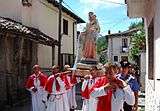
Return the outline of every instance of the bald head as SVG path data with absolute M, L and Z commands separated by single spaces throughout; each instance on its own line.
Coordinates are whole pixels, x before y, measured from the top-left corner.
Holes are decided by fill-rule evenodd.
M 36 64 L 37 65 L 34 65 L 32 69 L 35 74 L 38 75 L 40 70 L 40 66 Z
M 65 65 L 64 67 L 64 71 L 68 70 L 70 67 L 69 65 Z

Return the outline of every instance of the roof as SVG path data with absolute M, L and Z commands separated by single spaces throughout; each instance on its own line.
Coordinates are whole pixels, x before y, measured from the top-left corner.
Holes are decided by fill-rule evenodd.
M 113 37 L 126 36 L 132 36 L 133 33 L 139 31 L 141 29 L 137 28 L 134 28 L 123 32 L 111 34 L 106 35 L 106 37 Z
M 66 7 L 62 6 L 62 11 L 66 13 L 72 17 L 78 22 L 76 23 L 85 23 L 85 21 L 81 18 L 68 9 Z M 59 8 L 59 3 L 55 0 L 47 0 L 48 2 L 49 3 L 50 3 L 54 6 L 58 8 Z
M 46 45 L 51 46 L 60 44 L 59 43 L 59 42 L 51 37 L 48 36 L 39 30 L 35 28 L 26 26 L 21 23 L 15 21 L 9 18 L 0 17 L 0 32 L 1 34 L 6 32 L 10 32 L 15 34 L 22 35 L 26 38 L 24 39 L 31 39 L 29 40 L 33 41 Z

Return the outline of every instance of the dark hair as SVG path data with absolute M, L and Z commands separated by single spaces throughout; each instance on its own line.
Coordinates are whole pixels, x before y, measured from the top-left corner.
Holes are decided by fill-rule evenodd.
M 91 15 L 95 14 L 93 12 L 89 12 L 88 14 L 93 14 Z
M 130 65 L 131 64 L 127 61 L 121 61 L 120 63 L 122 68 L 128 68 Z
M 98 70 L 97 66 L 91 66 L 91 69 L 89 70 Z
M 112 71 L 116 71 L 116 65 L 111 65 L 113 64 L 110 65 L 105 67 L 105 72 L 107 75 L 110 71 L 114 70 Z

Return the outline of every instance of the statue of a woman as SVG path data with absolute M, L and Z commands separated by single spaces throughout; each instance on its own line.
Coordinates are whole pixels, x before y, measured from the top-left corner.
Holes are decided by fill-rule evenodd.
M 98 21 L 96 18 L 96 14 L 95 16 L 93 12 L 89 12 L 89 23 L 87 23 L 86 27 L 86 31 L 81 34 L 85 37 L 85 38 L 82 51 L 82 59 L 96 59 L 96 36 L 97 38 L 99 31 L 100 33 L 100 29 Z

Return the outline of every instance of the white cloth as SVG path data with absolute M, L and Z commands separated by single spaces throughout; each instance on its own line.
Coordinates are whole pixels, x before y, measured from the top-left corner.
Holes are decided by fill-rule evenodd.
M 72 88 L 68 90 L 67 95 L 69 103 L 70 110 L 71 109 L 75 109 L 77 106 L 76 99 L 75 95 L 76 97 L 75 90 L 75 86 L 72 87 Z
M 67 76 L 67 78 L 71 87 L 72 88 L 68 90 L 67 93 L 68 101 L 70 109 L 75 109 L 77 107 L 76 98 L 75 86 L 71 83 L 71 77 L 69 76 Z
M 58 77 L 55 79 L 57 79 L 60 86 L 60 91 L 57 91 L 56 88 L 55 81 L 53 82 L 52 89 L 52 93 L 51 93 L 47 103 L 47 107 L 46 111 L 69 111 L 69 107 L 67 93 L 65 89 L 66 89 L 65 86 L 64 82 Z
M 27 89 L 31 92 L 32 100 L 32 111 L 45 111 L 45 105 L 42 101 L 43 95 L 44 97 L 45 92 L 44 88 L 40 86 L 40 80 L 38 78 L 34 78 L 34 85 L 36 89 L 37 87 L 37 91 L 35 92 L 32 91 L 33 87 L 32 87 L 29 89 Z
M 130 105 L 134 105 L 135 101 L 135 97 L 134 94 L 129 85 L 124 88 L 122 89 L 116 89 L 115 93 L 114 91 L 112 95 L 111 106 L 111 111 L 121 111 L 119 110 L 123 111 L 123 103 L 125 102 Z M 107 95 L 107 92 L 105 92 L 104 87 L 100 87 L 102 88 L 96 88 L 91 94 L 91 96 L 95 98 L 98 97 L 102 96 Z
M 83 98 L 84 99 L 83 102 L 82 111 L 96 111 L 97 109 L 97 102 L 98 100 L 97 99 L 90 96 L 90 98 L 89 99 Z M 84 80 L 82 84 L 82 91 L 84 91 L 87 86 L 88 83 L 88 88 L 90 89 L 98 79 L 97 77 L 96 79 L 92 79 Z

